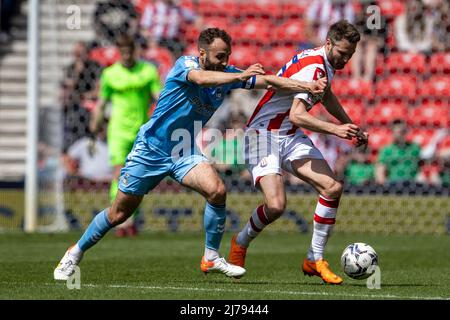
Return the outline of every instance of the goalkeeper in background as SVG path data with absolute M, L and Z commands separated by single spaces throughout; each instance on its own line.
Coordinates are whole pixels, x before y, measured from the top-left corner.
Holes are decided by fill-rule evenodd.
M 90 125 L 91 132 L 95 135 L 102 126 L 106 105 L 110 100 L 112 105 L 107 134 L 107 140 L 109 155 L 109 162 L 113 169 L 113 178 L 110 189 L 110 200 L 114 201 L 118 188 L 118 180 L 121 169 L 124 165 L 128 154 L 131 150 L 139 128 L 149 120 L 149 108 L 152 102 L 157 100 L 161 89 L 161 84 L 157 69 L 154 65 L 136 59 L 136 49 L 134 39 L 128 35 L 120 35 L 115 42 L 120 54 L 120 60 L 102 71 L 100 79 L 100 90 L 99 99 L 93 114 Z M 137 231 L 135 220 L 138 208 L 132 217 L 117 227 L 116 236 L 136 235 Z

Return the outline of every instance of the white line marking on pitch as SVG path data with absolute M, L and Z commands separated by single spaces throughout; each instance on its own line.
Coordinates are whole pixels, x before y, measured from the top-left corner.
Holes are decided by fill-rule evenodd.
M 450 300 L 450 297 L 431 297 L 409 296 L 403 296 L 387 294 L 386 295 L 380 294 L 355 294 L 339 293 L 319 292 L 297 291 L 273 290 L 260 290 L 238 289 L 214 288 L 185 287 L 163 286 L 154 286 L 132 285 L 112 285 L 90 284 L 82 284 L 82 286 L 97 288 L 101 287 L 116 288 L 137 289 L 160 290 L 169 290 L 192 291 L 205 291 L 209 292 L 213 291 L 220 292 L 247 293 L 259 293 L 276 294 L 299 295 L 333 296 L 350 297 L 382 298 L 401 299 L 411 299 L 416 300 L 420 299 L 429 300 Z M 50 283 L 45 283 L 45 285 L 55 285 Z

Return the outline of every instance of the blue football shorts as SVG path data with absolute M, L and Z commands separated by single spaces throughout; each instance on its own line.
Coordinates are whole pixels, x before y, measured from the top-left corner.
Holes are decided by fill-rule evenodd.
M 180 183 L 186 174 L 200 162 L 208 162 L 208 159 L 197 150 L 194 147 L 189 154 L 175 157 L 168 153 L 160 149 L 150 145 L 138 134 L 131 151 L 128 155 L 124 167 L 122 168 L 119 180 L 119 190 L 127 194 L 140 195 L 144 195 L 153 189 L 168 175 Z

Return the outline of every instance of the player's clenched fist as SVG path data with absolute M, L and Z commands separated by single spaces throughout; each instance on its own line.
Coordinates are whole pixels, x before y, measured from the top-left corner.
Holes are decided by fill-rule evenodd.
M 240 76 L 239 80 L 244 81 L 246 81 L 251 77 L 255 75 L 264 75 L 265 73 L 265 72 L 262 65 L 258 63 L 252 65 L 240 74 Z
M 360 129 L 357 125 L 348 123 L 346 124 L 338 125 L 336 126 L 334 134 L 340 138 L 349 139 L 349 140 L 357 136 L 358 133 Z
M 327 84 L 327 79 L 328 78 L 324 77 L 320 79 L 311 83 L 311 85 L 310 92 L 313 94 L 322 94 L 326 88 Z

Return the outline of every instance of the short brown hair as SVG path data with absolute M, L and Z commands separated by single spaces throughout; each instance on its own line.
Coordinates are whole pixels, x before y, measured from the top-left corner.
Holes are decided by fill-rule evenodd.
M 119 47 L 129 47 L 133 49 L 135 48 L 135 43 L 134 38 L 127 34 L 120 34 L 116 39 L 116 46 Z
M 198 48 L 204 48 L 209 45 L 214 41 L 214 39 L 218 38 L 222 39 L 231 49 L 231 37 L 224 30 L 217 28 L 208 28 L 200 32 L 200 34 L 198 40 Z
M 327 39 L 328 38 L 334 43 L 343 39 L 347 40 L 351 43 L 357 43 L 360 39 L 360 34 L 356 27 L 350 23 L 346 20 L 341 20 L 331 25 L 327 35 Z

